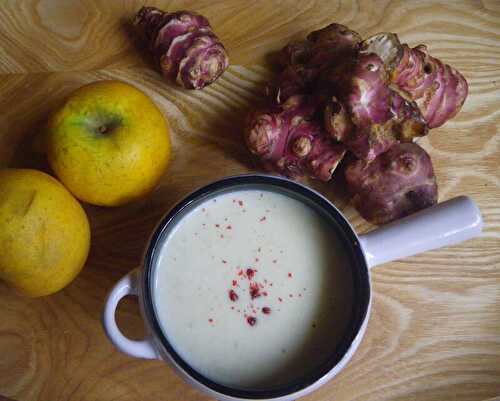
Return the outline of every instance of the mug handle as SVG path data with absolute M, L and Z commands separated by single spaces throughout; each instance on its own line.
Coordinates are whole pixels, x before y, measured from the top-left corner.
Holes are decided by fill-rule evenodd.
M 120 300 L 127 295 L 138 295 L 137 288 L 138 274 L 138 270 L 133 270 L 116 283 L 110 292 L 105 303 L 102 319 L 104 330 L 110 341 L 122 352 L 131 356 L 146 359 L 158 359 L 159 357 L 150 340 L 146 339 L 139 341 L 131 340 L 124 336 L 119 329 L 116 323 L 115 316 L 117 306 Z
M 359 237 L 369 268 L 391 261 L 449 245 L 453 245 L 480 235 L 483 225 L 481 214 L 473 200 L 465 196 L 460 196 L 420 211 L 407 217 L 383 226 Z

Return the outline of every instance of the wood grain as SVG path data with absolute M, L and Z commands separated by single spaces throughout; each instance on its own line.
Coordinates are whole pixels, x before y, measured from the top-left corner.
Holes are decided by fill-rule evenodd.
M 269 54 L 292 39 L 334 21 L 344 23 L 366 35 L 381 31 L 397 31 L 402 39 L 413 45 L 424 41 L 434 54 L 462 71 L 470 84 L 470 95 L 459 116 L 420 142 L 431 154 L 438 177 L 441 201 L 463 193 L 474 197 L 483 212 L 486 228 L 482 238 L 381 266 L 373 272 L 374 306 L 366 337 L 352 362 L 336 379 L 305 399 L 313 401 L 447 400 L 470 401 L 490 399 L 500 396 L 500 3 L 496 0 L 460 2 L 396 1 L 353 2 L 323 1 L 192 1 L 150 2 L 168 10 L 193 9 L 206 15 L 227 47 L 233 64 L 219 81 L 202 92 L 182 91 L 163 82 L 133 41 L 126 22 L 142 3 L 138 1 L 3 1 L 0 10 L 0 166 L 26 166 L 46 168 L 43 154 L 37 153 L 36 134 L 41 131 L 48 112 L 74 89 L 87 82 L 112 78 L 132 83 L 150 95 L 169 119 L 173 130 L 174 160 L 157 191 L 147 199 L 121 208 L 108 209 L 85 206 L 92 224 L 92 249 L 86 268 L 72 284 L 56 295 L 39 299 L 20 298 L 0 283 L 0 394 L 21 401 L 100 401 L 104 400 L 137 401 L 209 400 L 185 384 L 162 362 L 137 360 L 118 353 L 105 338 L 99 319 L 106 293 L 121 276 L 139 264 L 149 234 L 161 215 L 191 190 L 223 176 L 257 170 L 241 142 L 242 120 L 248 108 L 259 102 L 263 84 L 271 75 L 268 63 Z M 311 183 L 336 203 L 360 233 L 371 229 L 348 204 L 341 186 Z M 143 330 L 134 300 L 127 300 L 119 307 L 118 320 L 126 333 L 139 339 Z

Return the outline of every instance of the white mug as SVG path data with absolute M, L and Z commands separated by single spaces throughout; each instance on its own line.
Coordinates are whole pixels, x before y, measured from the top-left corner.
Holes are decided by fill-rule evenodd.
M 264 175 L 245 175 L 226 178 L 208 185 L 192 193 L 179 203 L 160 221 L 149 242 L 142 267 L 133 271 L 121 279 L 113 288 L 107 298 L 103 315 L 104 329 L 111 342 L 121 351 L 134 357 L 149 359 L 159 359 L 168 363 L 192 386 L 220 401 L 261 400 L 291 401 L 310 393 L 334 377 L 345 367 L 362 340 L 369 318 L 372 298 L 369 269 L 380 264 L 441 247 L 458 243 L 479 235 L 483 225 L 480 211 L 471 199 L 463 196 L 449 200 L 367 233 L 358 236 L 343 215 L 330 201 L 311 189 L 288 179 Z M 210 380 L 196 371 L 179 356 L 161 330 L 153 307 L 151 288 L 154 279 L 152 271 L 155 253 L 159 252 L 164 236 L 191 210 L 202 202 L 223 193 L 250 188 L 272 190 L 306 199 L 309 204 L 330 216 L 336 230 L 342 234 L 350 257 L 354 280 L 356 304 L 348 330 L 326 366 L 298 383 L 270 390 L 244 390 L 226 387 Z M 115 316 L 118 303 L 126 295 L 138 295 L 141 312 L 148 334 L 144 340 L 136 341 L 126 338 L 117 327 Z

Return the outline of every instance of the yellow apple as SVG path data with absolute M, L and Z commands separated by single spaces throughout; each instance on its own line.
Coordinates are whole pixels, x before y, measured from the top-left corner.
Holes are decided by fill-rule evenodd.
M 73 92 L 63 105 L 51 115 L 48 122 L 47 133 L 47 150 L 49 162 L 56 175 L 69 190 L 79 199 L 92 204 L 104 206 L 117 206 L 144 196 L 154 189 L 167 166 L 170 156 L 170 144 L 168 124 L 159 109 L 144 93 L 132 86 L 118 81 L 99 81 L 82 87 Z
M 90 230 L 87 216 L 79 203 L 63 185 L 51 176 L 39 171 L 28 169 L 2 169 L 0 173 L 0 278 L 25 295 L 34 296 L 48 295 L 59 290 L 68 284 L 81 270 L 88 256 L 90 241 Z

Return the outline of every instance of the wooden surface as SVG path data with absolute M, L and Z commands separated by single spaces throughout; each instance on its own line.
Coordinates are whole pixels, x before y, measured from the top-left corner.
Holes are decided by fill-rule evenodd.
M 158 190 L 149 198 L 126 207 L 109 209 L 85 206 L 92 224 L 92 249 L 86 268 L 69 287 L 55 295 L 41 299 L 21 299 L 0 283 L 0 395 L 18 400 L 63 401 L 175 401 L 204 400 L 208 399 L 183 383 L 168 367 L 158 361 L 143 361 L 120 354 L 106 339 L 99 321 L 105 294 L 120 277 L 139 264 L 149 234 L 161 215 L 191 190 L 223 176 L 256 170 L 241 142 L 241 125 L 246 110 L 259 101 L 263 82 L 269 77 L 268 54 L 291 40 L 336 20 L 366 35 L 382 31 L 395 31 L 409 44 L 427 43 L 432 53 L 462 71 L 470 84 L 470 94 L 459 116 L 420 142 L 431 154 L 438 177 L 441 201 L 463 193 L 472 196 L 481 207 L 486 225 L 482 238 L 382 266 L 373 271 L 374 306 L 366 337 L 351 363 L 337 378 L 306 399 L 311 401 L 380 400 L 484 400 L 500 395 L 500 4 L 499 0 L 431 3 L 423 1 L 391 2 L 281 1 L 236 1 L 164 2 L 163 8 L 173 10 L 189 7 L 206 15 L 229 50 L 232 65 L 218 82 L 201 92 L 179 90 L 163 82 L 135 46 L 127 22 L 140 5 L 140 1 L 1 1 L 0 9 L 0 166 L 46 166 L 42 156 L 33 152 L 32 138 L 38 133 L 47 113 L 74 89 L 87 82 L 112 78 L 132 83 L 150 95 L 169 119 L 173 130 L 174 159 Z M 360 233 L 371 229 L 347 203 L 341 186 L 313 184 L 343 210 Z M 138 339 L 143 330 L 135 301 L 127 300 L 120 307 L 118 319 L 126 333 Z

